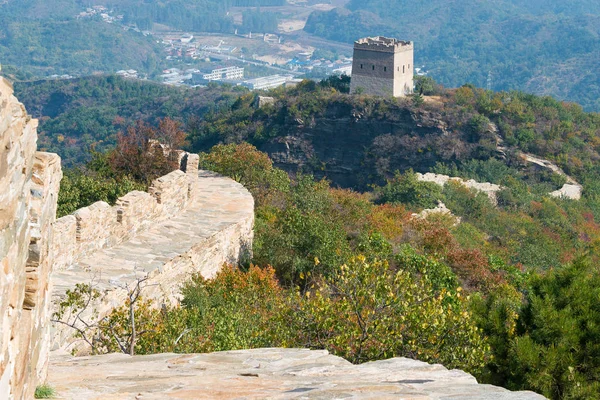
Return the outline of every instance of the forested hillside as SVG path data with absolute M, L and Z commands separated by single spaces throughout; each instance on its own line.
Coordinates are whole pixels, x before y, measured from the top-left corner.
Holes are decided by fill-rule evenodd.
M 235 268 L 226 266 L 211 280 L 194 275 L 182 289 L 182 305 L 155 304 L 142 300 L 122 305 L 84 334 L 99 338 L 93 342 L 94 353 L 121 352 L 120 342 L 131 343 L 136 354 L 171 352 L 194 353 L 258 347 L 306 347 L 326 350 L 357 363 L 397 356 L 408 357 L 470 371 L 480 380 L 514 389 L 533 389 L 555 400 L 598 398 L 600 389 L 597 383 L 600 366 L 597 356 L 599 275 L 597 249 L 600 231 L 593 207 L 594 192 L 581 202 L 555 198 L 529 190 L 527 185 L 511 182 L 513 171 L 502 181 L 508 185 L 497 207 L 485 196 L 456 183 L 444 187 L 417 181 L 410 170 L 389 180 L 383 186 L 373 185 L 373 193 L 361 193 L 331 188 L 328 183 L 303 174 L 291 179 L 284 171 L 274 168 L 268 156 L 247 143 L 216 146 L 201 156 L 201 167 L 225 174 L 244 184 L 254 194 L 256 215 L 253 258 Z M 123 147 L 88 164 L 85 194 L 98 194 L 94 181 L 114 178 L 113 187 L 128 182 L 127 170 L 114 168 Z M 100 295 L 93 286 L 80 285 L 61 306 L 60 316 L 83 297 Z M 412 214 L 442 199 L 455 215 L 433 214 L 426 218 Z M 75 198 L 80 185 L 61 188 L 59 206 Z M 502 164 L 478 163 L 481 171 L 503 171 Z M 163 152 L 136 152 L 146 159 Z M 137 331 L 132 330 L 132 309 Z
M 0 3 L 0 64 L 18 68 L 22 73 L 21 78 L 41 77 L 66 74 L 85 76 L 100 72 L 111 73 L 124 69 L 134 69 L 141 73 L 154 74 L 166 67 L 165 58 L 161 47 L 152 36 L 147 36 L 133 30 L 124 30 L 120 23 L 104 23 L 99 16 L 94 18 L 76 19 L 77 15 L 88 7 L 98 5 L 109 7 L 112 15 L 123 15 L 122 23 L 144 30 L 152 29 L 154 23 L 159 23 L 181 31 L 233 33 L 237 27 L 241 32 L 256 31 L 276 31 L 278 22 L 276 14 L 248 10 L 244 13 L 241 25 L 235 25 L 227 10 L 234 6 L 282 5 L 286 0 L 245 0 L 145 1 L 137 0 L 115 1 L 98 1 L 32 0 L 12 1 Z
M 134 346 L 137 353 L 210 351 L 273 346 L 324 348 L 355 363 L 403 355 L 467 370 L 482 380 L 514 389 L 533 389 L 553 399 L 596 399 L 600 394 L 598 353 L 598 244 L 600 240 L 600 116 L 576 105 L 514 91 L 497 93 L 470 86 L 447 90 L 429 79 L 417 80 L 417 95 L 400 99 L 348 94 L 348 78 L 331 78 L 322 82 L 304 81 L 295 88 L 271 90 L 274 103 L 258 107 L 255 93 L 212 87 L 201 89 L 179 89 L 107 76 L 62 82 L 18 83 L 18 93 L 34 116 L 41 117 L 41 143 L 50 143 L 67 157 L 77 148 L 82 160 L 91 160 L 75 169 L 66 169 L 59 196 L 59 213 L 65 214 L 98 200 L 112 202 L 129 190 L 143 188 L 154 178 L 175 166 L 161 149 L 152 147 L 146 139 L 156 139 L 179 148 L 185 138 L 189 150 L 201 151 L 201 167 L 230 176 L 248 187 L 257 202 L 253 258 L 238 269 L 225 268 L 213 281 L 194 276 L 182 290 L 182 306 L 155 307 L 144 300 L 133 305 L 139 335 Z M 100 323 L 96 352 L 120 351 L 115 336 L 127 341 L 131 332 L 128 304 Z M 429 171 L 502 184 L 495 201 L 456 182 L 442 186 L 418 180 L 414 171 Z M 523 160 L 522 153 L 532 153 L 557 163 L 585 187 L 580 201 L 548 195 L 566 181 L 564 176 Z M 451 213 L 422 214 L 442 201 Z M 79 295 L 94 295 L 91 286 L 78 286 Z M 84 153 L 85 145 L 107 152 Z
M 143 73 L 152 73 L 162 66 L 164 58 L 156 41 L 132 31 L 125 32 L 119 25 L 103 23 L 99 20 L 76 20 L 75 17 L 82 9 L 79 2 L 54 0 L 50 1 L 26 0 L 24 1 L 13 1 L 0 5 L 0 64 L 18 68 L 27 77 L 43 77 L 66 74 L 90 75 L 99 72 L 115 72 L 121 69 L 135 69 Z
M 561 99 L 575 101 L 589 110 L 600 110 L 600 80 L 596 71 L 597 49 L 600 44 L 598 33 L 600 26 L 600 7 L 597 2 L 564 2 L 560 1 L 530 2 L 518 0 L 488 1 L 416 1 L 357 0 L 349 2 L 346 9 L 335 9 L 329 12 L 314 12 L 304 30 L 329 39 L 350 42 L 361 36 L 387 35 L 415 41 L 415 66 L 424 65 L 435 79 L 449 86 L 459 86 L 468 82 L 485 88 L 489 77 L 492 90 L 519 90 L 540 94 L 549 94 Z
M 137 81 L 127 80 L 117 76 L 103 76 L 66 80 L 56 80 L 15 83 L 15 93 L 33 117 L 40 119 L 38 146 L 41 150 L 56 152 L 61 156 L 65 166 L 80 165 L 90 159 L 90 150 L 103 151 L 116 145 L 117 132 L 125 130 L 139 121 L 155 124 L 160 118 L 171 117 L 188 124 L 188 129 L 192 131 L 206 112 L 229 106 L 239 97 L 239 89 L 225 90 L 221 87 L 202 89 L 176 88 L 146 81 Z
M 180 122 L 187 132 L 188 148 L 194 151 L 208 151 L 214 144 L 250 142 L 270 155 L 276 166 L 295 176 L 302 173 L 330 180 L 333 185 L 366 191 L 390 181 L 406 189 L 391 189 L 385 198 L 398 196 L 417 207 L 435 207 L 436 199 L 408 199 L 398 194 L 415 184 L 410 171 L 434 172 L 500 184 L 508 189 L 498 194 L 498 203 L 513 214 L 498 214 L 476 198 L 469 207 L 453 209 L 472 223 L 481 232 L 468 234 L 513 262 L 538 269 L 556 266 L 593 246 L 596 225 L 587 225 L 586 218 L 600 218 L 599 115 L 583 112 L 580 106 L 561 103 L 551 98 L 512 92 L 495 93 L 468 86 L 453 90 L 444 89 L 427 80 L 418 83 L 431 96 L 393 99 L 346 95 L 347 82 L 335 78 L 317 84 L 309 80 L 292 89 L 271 91 L 276 103 L 257 109 L 255 94 L 217 88 L 195 89 L 176 89 L 149 83 L 133 82 L 111 77 L 98 77 L 65 82 L 43 82 L 29 85 L 17 84 L 17 92 L 33 115 L 41 118 L 40 141 L 43 149 L 59 151 L 67 165 L 82 165 L 90 158 L 89 149 L 104 151 L 116 146 L 118 131 L 124 132 L 140 121 L 156 126 L 161 118 L 170 117 Z M 563 212 L 543 198 L 566 183 L 564 177 L 524 160 L 521 153 L 532 153 L 556 163 L 584 186 L 584 199 L 579 202 L 560 202 Z M 536 218 L 547 212 L 553 214 L 547 227 Z M 561 223 L 554 223 L 558 213 L 567 213 Z M 438 193 L 437 200 L 451 201 L 452 197 Z M 407 178 L 399 178 L 396 173 L 408 173 Z
M 252 7 L 284 5 L 286 0 L 200 0 L 184 1 L 180 0 L 156 1 L 126 0 L 128 1 L 108 1 L 108 3 L 125 16 L 125 21 L 137 24 L 140 29 L 151 29 L 154 23 L 160 23 L 182 30 L 211 32 L 234 33 L 235 27 L 233 21 L 228 15 L 228 10 L 234 6 Z M 260 31 L 262 23 L 253 23 L 248 20 L 244 20 L 242 28 L 248 30 Z M 262 13 L 265 21 L 272 20 L 275 15 L 267 13 Z M 270 25 L 268 30 L 272 31 L 277 28 L 276 22 L 274 26 Z

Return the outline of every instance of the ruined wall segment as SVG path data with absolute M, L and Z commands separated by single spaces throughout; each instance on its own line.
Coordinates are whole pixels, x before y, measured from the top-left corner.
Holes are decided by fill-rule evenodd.
M 414 47 L 412 42 L 379 36 L 377 37 L 360 39 L 354 43 L 354 50 L 351 83 L 351 93 L 363 93 L 371 95 L 401 97 L 413 92 L 414 56 Z
M 49 278 L 51 268 L 50 247 L 52 228 L 56 213 L 56 204 L 61 173 L 59 156 L 53 154 L 36 152 L 37 132 L 37 122 L 28 116 L 23 105 L 14 97 L 11 83 L 0 77 L 0 300 L 0 399 L 32 399 L 36 386 L 44 381 L 47 373 L 48 353 L 50 289 Z
M 186 173 L 180 170 L 177 170 L 155 180 L 149 189 L 149 193 L 154 197 L 162 209 L 162 213 L 165 217 L 174 215 L 186 207 L 189 195 L 189 181 Z

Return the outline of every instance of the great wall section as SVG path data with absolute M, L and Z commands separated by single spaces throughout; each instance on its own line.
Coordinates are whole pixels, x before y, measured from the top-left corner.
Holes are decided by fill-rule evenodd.
M 36 386 L 47 382 L 56 389 L 58 399 L 149 399 L 312 398 L 511 399 L 543 399 L 532 392 L 512 392 L 488 385 L 479 385 L 472 376 L 463 372 L 408 359 L 398 358 L 355 366 L 322 350 L 288 349 L 259 349 L 206 354 L 162 354 L 147 356 L 110 355 L 74 357 L 68 353 L 73 344 L 69 330 L 49 323 L 51 314 L 66 290 L 78 283 L 92 283 L 104 293 L 96 306 L 99 313 L 107 313 L 112 307 L 123 304 L 129 286 L 143 275 L 151 286 L 143 296 L 160 301 L 177 302 L 180 285 L 194 272 L 212 277 L 225 262 L 234 263 L 250 254 L 253 236 L 254 202 L 249 192 L 233 180 L 198 169 L 198 156 L 181 152 L 181 168 L 154 181 L 147 193 L 134 191 L 119 199 L 114 207 L 100 201 L 57 220 L 56 207 L 62 173 L 58 155 L 36 151 L 37 125 L 14 96 L 10 83 L 0 77 L 0 354 L 0 400 L 32 399 Z
M 248 257 L 252 244 L 254 213 L 254 201 L 249 192 L 233 180 L 205 171 L 198 171 L 198 155 L 180 153 L 181 168 L 155 180 L 147 192 L 134 191 L 120 198 L 114 207 L 100 201 L 59 219 L 55 219 L 59 186 L 62 175 L 59 156 L 36 151 L 37 121 L 30 118 L 23 107 L 14 96 L 11 84 L 0 77 L 0 256 L 2 271 L 0 278 L 1 345 L 0 352 L 0 399 L 31 399 L 37 385 L 46 382 L 50 350 L 71 350 L 73 330 L 60 324 L 52 326 L 49 318 L 66 291 L 79 283 L 92 283 L 103 295 L 93 307 L 100 317 L 125 301 L 128 287 L 143 275 L 151 289 L 144 292 L 144 298 L 176 302 L 181 284 L 195 272 L 211 278 L 224 263 L 236 263 L 242 258 Z

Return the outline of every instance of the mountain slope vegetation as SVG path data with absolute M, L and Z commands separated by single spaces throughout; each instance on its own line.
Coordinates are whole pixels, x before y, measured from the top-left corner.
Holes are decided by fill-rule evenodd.
M 483 381 L 515 389 L 532 389 L 553 399 L 596 399 L 600 393 L 597 337 L 600 224 L 600 115 L 586 112 L 578 105 L 514 91 L 493 93 L 470 85 L 447 90 L 428 79 L 418 79 L 417 95 L 402 99 L 347 94 L 348 78 L 332 78 L 320 83 L 305 81 L 293 88 L 269 91 L 275 102 L 258 108 L 256 94 L 214 87 L 193 90 L 127 81 L 113 77 L 98 77 L 62 82 L 18 83 L 18 91 L 34 114 L 41 117 L 44 141 L 68 133 L 52 144 L 64 149 L 66 137 L 77 139 L 78 126 L 89 130 L 79 143 L 102 146 L 108 153 L 95 152 L 84 167 L 66 171 L 65 183 L 59 194 L 59 208 L 64 214 L 96 200 L 113 201 L 125 191 L 141 187 L 149 181 L 136 175 L 135 165 L 162 165 L 164 153 L 136 149 L 134 141 L 126 139 L 154 129 L 138 119 L 159 125 L 156 134 L 183 136 L 180 128 L 186 125 L 189 150 L 201 151 L 201 167 L 232 177 L 247 187 L 255 197 L 256 217 L 252 259 L 237 268 L 226 268 L 212 281 L 196 276 L 183 288 L 183 305 L 158 307 L 142 300 L 133 306 L 138 333 L 134 346 L 137 353 L 210 351 L 254 347 L 284 346 L 326 349 L 355 363 L 401 355 L 467 370 Z M 564 184 L 564 177 L 523 161 L 522 151 L 552 160 L 585 186 L 580 201 L 552 197 L 548 193 Z M 454 182 L 442 186 L 418 180 L 414 170 L 439 172 L 503 185 L 495 204 L 485 195 Z M 98 351 L 120 351 L 114 335 L 128 341 L 130 310 L 127 303 L 114 311 L 100 328 Z M 418 216 L 424 209 L 434 207 L 441 200 L 453 214 Z M 129 134 L 92 136 L 109 119 L 116 121 L 106 129 Z M 117 162 L 116 155 L 137 154 L 136 164 Z M 176 116 L 182 125 L 163 116 Z
M 18 68 L 26 78 L 68 74 L 89 75 L 100 72 L 115 72 L 121 69 L 135 69 L 143 73 L 152 73 L 160 67 L 163 59 L 162 50 L 154 40 L 132 31 L 125 31 L 115 24 L 104 23 L 99 20 L 76 20 L 75 16 L 83 10 L 81 2 L 56 0 L 50 1 L 26 0 L 24 1 L 13 1 L 0 5 L 0 63 Z

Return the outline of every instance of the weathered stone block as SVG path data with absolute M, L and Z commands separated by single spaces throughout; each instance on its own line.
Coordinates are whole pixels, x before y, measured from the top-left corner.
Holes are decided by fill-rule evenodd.
M 79 244 L 79 252 L 82 254 L 88 254 L 101 248 L 105 247 L 109 240 L 117 222 L 117 215 L 116 210 L 103 201 L 99 201 L 90 206 L 77 210 L 74 214 L 77 221 L 76 239 Z
M 188 192 L 189 188 L 187 174 L 180 170 L 176 170 L 168 174 L 153 181 L 149 191 L 150 194 L 156 198 L 157 202 L 160 206 L 161 212 L 161 216 L 165 218 L 174 215 L 181 210 L 185 208 L 188 200 Z

